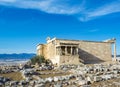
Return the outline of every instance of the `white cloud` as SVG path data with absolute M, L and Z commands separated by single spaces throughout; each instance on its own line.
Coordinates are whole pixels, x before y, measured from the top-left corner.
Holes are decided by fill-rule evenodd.
M 120 0 L 115 0 L 111 2 L 106 3 L 97 7 L 92 8 L 93 4 L 92 2 L 85 0 L 81 0 L 79 4 L 78 3 L 70 4 L 69 6 L 69 2 L 72 0 L 65 0 L 67 1 L 61 0 L 62 1 L 58 0 L 0 0 L 0 4 L 8 6 L 12 6 L 20 8 L 31 9 L 35 9 L 43 11 L 47 13 L 58 14 L 63 14 L 72 15 L 79 19 L 79 20 L 85 22 L 83 21 L 88 21 L 96 18 L 99 17 L 113 13 L 120 12 Z M 91 6 L 88 8 L 87 4 L 88 6 L 88 2 Z
M 47 13 L 60 14 L 71 14 L 69 15 L 74 14 L 75 14 L 79 12 L 83 9 L 81 5 L 84 3 L 80 3 L 82 4 L 78 6 L 73 5 L 75 6 L 68 6 L 66 2 L 64 5 L 62 3 L 58 3 L 59 0 L 40 0 L 42 1 L 34 0 L 28 0 L 30 1 L 26 0 L 20 0 L 22 1 L 18 0 L 4 0 L 6 1 L 3 0 L 1 2 L 0 0 L 0 4 L 12 6 L 23 8 L 32 9 L 37 9 L 43 11 Z
M 93 10 L 87 12 L 86 10 L 86 14 L 85 12 L 84 17 L 83 17 L 78 18 L 82 21 L 86 21 L 94 19 L 98 17 L 105 16 L 103 15 L 108 15 L 114 13 L 120 12 L 120 1 L 116 1 L 118 2 L 113 2 L 109 4 L 104 5 Z
M 88 13 L 89 17 L 99 16 L 106 15 L 112 13 L 119 12 L 120 10 L 120 3 L 111 3 L 113 4 L 109 4 L 105 6 L 101 7 L 100 8 L 95 10 L 96 11 L 90 12 L 89 15 Z

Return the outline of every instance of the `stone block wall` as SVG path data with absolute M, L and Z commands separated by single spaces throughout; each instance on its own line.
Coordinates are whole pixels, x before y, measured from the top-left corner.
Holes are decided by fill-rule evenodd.
M 53 60 L 54 62 L 57 61 L 57 63 L 63 64 L 64 60 L 66 64 L 68 63 L 73 64 L 77 64 L 79 61 L 79 59 L 84 61 L 86 63 L 99 63 L 103 62 L 112 61 L 112 56 L 111 58 L 112 53 L 111 48 L 111 43 L 106 42 L 102 42 L 86 41 L 72 40 L 56 39 L 46 44 L 42 45 L 40 49 L 38 50 L 37 54 L 43 53 L 42 54 L 44 57 L 45 55 L 45 58 Z M 56 47 L 61 45 L 60 44 L 60 43 L 64 43 L 69 45 L 70 44 L 77 44 L 78 46 L 78 55 L 74 56 L 70 56 L 64 55 L 65 56 L 57 55 L 56 54 Z
M 55 48 L 55 44 L 51 42 L 43 45 L 43 49 L 41 50 L 43 50 L 43 54 L 42 54 L 46 59 L 50 59 L 55 57 L 56 56 L 55 53 L 56 49 Z
M 79 64 L 80 63 L 79 60 L 79 55 L 74 55 L 76 56 L 60 56 L 60 62 L 59 60 L 60 64 L 60 65 L 67 64 Z
M 78 54 L 79 52 L 79 56 L 83 61 L 84 59 L 85 63 L 99 63 L 109 61 L 113 60 L 112 59 L 111 54 L 112 56 L 111 45 L 110 43 L 98 42 L 79 42 L 79 50 Z
M 112 61 L 112 56 L 111 58 L 112 53 L 111 48 L 111 43 L 103 42 L 98 42 L 90 41 L 86 41 L 72 40 L 59 40 L 60 43 L 74 43 L 79 44 L 78 50 L 79 58 L 80 59 L 84 61 L 86 63 L 99 63 L 103 62 Z

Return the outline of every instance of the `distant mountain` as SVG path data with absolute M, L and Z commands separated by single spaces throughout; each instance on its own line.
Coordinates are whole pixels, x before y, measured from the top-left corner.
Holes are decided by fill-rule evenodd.
M 37 54 L 31 53 L 22 53 L 18 54 L 14 53 L 15 54 L 0 54 L 0 59 L 11 59 L 15 58 L 18 59 L 16 58 L 21 59 L 29 59 L 36 55 Z
M 116 55 L 116 57 L 120 57 L 120 55 Z M 111 56 L 114 57 L 114 55 Z
M 117 55 L 117 57 L 120 57 L 120 55 Z

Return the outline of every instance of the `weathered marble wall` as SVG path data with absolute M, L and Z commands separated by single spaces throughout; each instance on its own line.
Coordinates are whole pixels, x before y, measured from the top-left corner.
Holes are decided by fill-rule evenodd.
M 63 43 L 74 43 L 79 44 L 78 50 L 79 58 L 83 60 L 84 60 L 85 63 L 99 63 L 109 61 L 113 60 L 112 59 L 111 55 L 112 55 L 111 47 L 111 43 L 104 42 L 100 42 L 88 41 L 84 41 L 70 40 L 61 40 L 58 42 Z
M 41 46 L 43 48 L 40 48 L 37 52 L 38 55 L 40 55 L 40 54 L 44 56 L 45 56 L 45 58 L 49 59 L 54 60 L 55 63 L 55 60 L 58 60 L 57 63 L 63 64 L 67 63 L 65 64 L 78 64 L 79 60 L 80 59 L 86 63 L 99 63 L 103 62 L 110 61 L 112 60 L 111 55 L 112 51 L 111 53 L 111 43 L 103 42 L 86 41 L 72 40 L 56 39 L 48 43 Z M 73 56 L 69 55 L 71 56 L 67 55 L 63 56 L 59 55 L 56 55 L 56 47 L 60 45 L 60 43 L 73 44 L 78 44 L 78 55 Z
M 85 61 L 85 63 L 99 63 L 109 61 L 113 60 L 112 59 L 111 54 L 112 56 L 111 45 L 110 43 L 98 42 L 100 43 L 96 42 L 80 42 L 79 45 L 79 52 L 78 52 L 81 59 Z

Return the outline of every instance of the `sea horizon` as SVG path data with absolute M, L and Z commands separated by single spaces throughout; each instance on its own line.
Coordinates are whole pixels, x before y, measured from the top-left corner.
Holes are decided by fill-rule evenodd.
M 0 66 L 7 65 L 18 65 L 27 63 L 31 58 L 11 58 L 1 59 L 0 57 Z
M 30 60 L 34 55 L 35 57 L 35 54 L 31 54 L 30 52 L 30 54 L 26 53 L 23 54 L 23 53 L 19 54 L 0 54 L 0 66 L 7 65 L 15 65 L 24 64 Z

